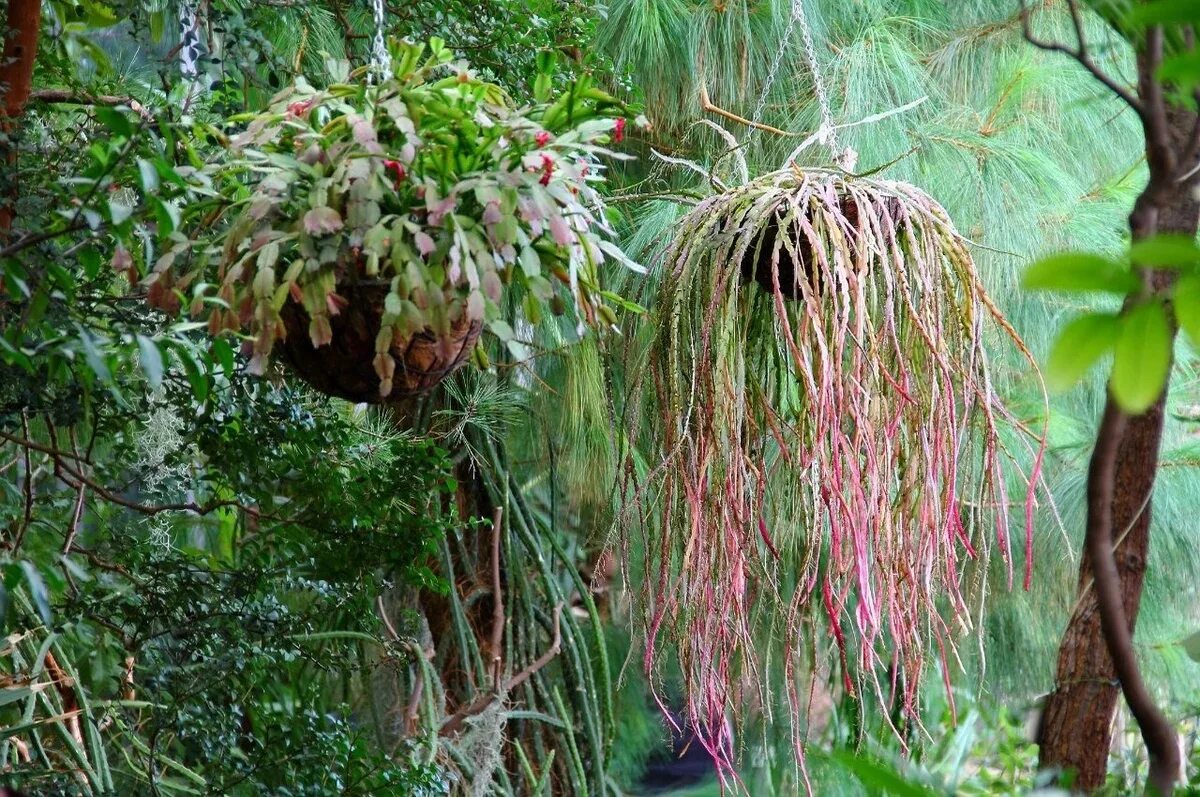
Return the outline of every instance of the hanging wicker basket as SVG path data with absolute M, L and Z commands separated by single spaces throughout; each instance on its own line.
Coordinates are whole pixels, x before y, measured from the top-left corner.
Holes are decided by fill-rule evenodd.
M 289 300 L 280 311 L 287 336 L 276 344 L 276 350 L 301 378 L 321 393 L 359 403 L 397 402 L 429 391 L 467 361 L 482 330 L 481 322 L 471 320 L 463 313 L 443 335 L 428 328 L 406 339 L 394 341 L 390 353 L 395 361 L 395 372 L 390 391 L 381 392 L 381 379 L 374 366 L 376 338 L 381 326 L 389 285 L 350 283 L 338 285 L 338 294 L 348 303 L 338 315 L 331 317 L 332 339 L 328 344 L 314 347 L 309 334 L 309 315 L 300 304 Z
M 812 245 L 805 235 L 797 236 L 791 243 L 799 258 L 799 266 L 789 248 L 779 241 L 779 217 L 776 212 L 763 226 L 758 240 L 743 255 L 740 265 L 740 277 L 743 284 L 757 283 L 765 292 L 774 294 L 775 276 L 772 262 L 775 250 L 778 245 L 778 282 L 781 293 L 786 298 L 794 300 L 802 299 L 801 280 L 805 280 L 816 296 L 823 292 L 823 282 L 813 264 Z M 837 198 L 846 222 L 844 232 L 852 236 L 860 225 L 860 210 L 858 200 L 848 193 L 838 193 Z M 901 212 L 899 199 L 888 197 L 881 200 L 887 207 L 888 215 L 894 218 Z

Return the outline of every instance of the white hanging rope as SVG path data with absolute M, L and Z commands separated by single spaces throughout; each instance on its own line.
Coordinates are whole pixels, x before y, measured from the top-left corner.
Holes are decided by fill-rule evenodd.
M 384 0 L 372 0 L 373 5 L 375 28 L 371 56 L 369 79 L 373 82 L 376 78 L 381 81 L 385 81 L 391 77 L 391 61 L 385 39 L 385 11 Z

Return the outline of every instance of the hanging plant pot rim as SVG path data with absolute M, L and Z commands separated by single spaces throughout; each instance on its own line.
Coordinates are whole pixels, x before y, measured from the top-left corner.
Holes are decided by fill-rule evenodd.
M 329 320 L 332 331 L 331 341 L 314 347 L 309 336 L 310 315 L 302 305 L 289 298 L 280 311 L 288 334 L 277 345 L 277 351 L 299 377 L 321 393 L 360 403 L 384 403 L 400 401 L 430 391 L 446 377 L 465 364 L 482 330 L 482 321 L 469 320 L 464 313 L 442 334 L 428 326 L 393 344 L 388 353 L 395 364 L 391 390 L 384 396 L 380 391 L 382 381 L 375 369 L 375 341 L 382 324 L 384 300 L 390 292 L 390 279 L 345 279 L 336 284 L 335 293 L 347 300 L 347 306 Z

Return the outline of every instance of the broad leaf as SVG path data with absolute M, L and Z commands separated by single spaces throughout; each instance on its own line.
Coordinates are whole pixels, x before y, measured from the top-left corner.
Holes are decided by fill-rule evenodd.
M 1200 275 L 1183 277 L 1176 285 L 1174 296 L 1174 310 L 1179 325 L 1192 341 L 1194 345 L 1200 346 Z
M 1186 653 L 1193 661 L 1200 662 L 1200 631 L 1192 634 L 1180 642 Z
M 1184 52 L 1165 59 L 1158 72 L 1158 79 L 1165 83 L 1171 83 L 1180 89 L 1190 89 L 1200 84 L 1200 52 Z
M 1128 19 L 1132 25 L 1145 27 L 1161 24 L 1179 24 L 1193 22 L 1200 22 L 1200 7 L 1195 0 L 1156 0 L 1140 5 L 1129 12 Z
M 138 334 L 136 338 L 139 349 L 139 361 L 142 368 L 152 389 L 156 389 L 161 385 L 163 373 L 163 363 L 162 356 L 155 341 L 144 335 Z
M 1074 319 L 1064 327 L 1057 340 L 1048 359 L 1046 376 L 1048 385 L 1052 390 L 1065 390 L 1078 381 L 1094 363 L 1115 346 L 1121 330 L 1120 318 L 1114 314 L 1096 314 L 1084 315 Z
M 1130 248 L 1129 257 L 1134 264 L 1152 267 L 1171 267 L 1192 266 L 1200 264 L 1200 248 L 1190 236 L 1163 234 L 1135 243 Z
M 31 599 L 40 617 L 48 627 L 52 622 L 52 614 L 49 601 L 49 594 L 41 574 L 33 562 L 23 559 L 19 564 Z
M 1156 300 L 1135 306 L 1121 321 L 1121 333 L 1116 343 L 1115 357 L 1110 385 L 1113 397 L 1124 411 L 1134 414 L 1143 412 L 1153 404 L 1164 389 L 1171 361 L 1171 329 L 1162 303 Z
M 1100 291 L 1124 295 L 1136 290 L 1141 286 L 1136 276 L 1121 263 L 1096 254 L 1070 252 L 1051 256 L 1037 261 L 1025 271 L 1022 283 L 1024 288 L 1032 290 L 1083 291 Z

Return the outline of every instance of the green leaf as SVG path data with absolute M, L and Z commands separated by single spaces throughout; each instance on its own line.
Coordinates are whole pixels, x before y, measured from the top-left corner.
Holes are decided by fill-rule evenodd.
M 1181 278 L 1175 288 L 1174 298 L 1173 302 L 1176 318 L 1180 326 L 1196 346 L 1200 346 L 1200 274 Z
M 175 231 L 179 227 L 181 220 L 180 209 L 170 202 L 164 201 L 157 197 L 151 197 L 150 199 L 159 227 L 159 234 L 165 236 Z
M 905 778 L 897 769 L 884 763 L 851 751 L 840 751 L 825 755 L 830 760 L 841 766 L 864 786 L 870 795 L 888 795 L 892 797 L 936 797 L 937 792 L 925 785 Z
M 1053 390 L 1059 391 L 1067 389 L 1080 379 L 1102 356 L 1112 350 L 1120 334 L 1121 324 L 1118 315 L 1094 313 L 1081 316 L 1072 320 L 1063 328 L 1048 358 L 1046 376 L 1048 386 Z
M 152 389 L 156 389 L 161 385 L 163 373 L 163 363 L 162 356 L 155 341 L 144 335 L 139 334 L 135 336 L 139 347 L 139 360 L 142 368 Z
M 231 378 L 235 372 L 235 355 L 232 346 L 223 338 L 219 337 L 213 339 L 211 347 L 212 359 L 215 363 L 219 364 L 227 377 Z
M 95 341 L 89 333 L 81 327 L 77 326 L 80 341 L 83 347 L 86 361 L 98 379 L 105 383 L 111 382 L 112 377 L 106 361 Z
M 158 170 L 154 163 L 144 158 L 138 158 L 137 161 L 141 186 L 144 192 L 149 194 L 158 189 L 160 181 Z
M 1161 82 L 1173 84 L 1177 87 L 1185 90 L 1190 89 L 1200 84 L 1200 52 L 1192 51 L 1177 54 L 1165 59 L 1158 72 L 1158 77 Z
M 109 212 L 113 225 L 118 226 L 124 223 L 132 214 L 133 207 L 121 201 L 110 199 L 108 203 Z
M 1131 261 L 1137 265 L 1153 267 L 1176 267 L 1200 264 L 1200 249 L 1191 236 L 1163 234 L 1134 243 L 1130 248 L 1129 255 Z
M 100 106 L 95 109 L 95 115 L 97 120 L 115 135 L 129 138 L 133 132 L 133 128 L 128 118 L 121 112 L 113 108 Z
M 1193 661 L 1200 662 L 1200 631 L 1192 634 L 1180 642 L 1186 653 Z
M 78 254 L 79 261 L 83 268 L 85 274 L 89 279 L 93 279 L 99 274 L 101 266 L 101 259 L 99 251 L 96 248 L 88 246 L 80 250 Z
M 1158 399 L 1165 386 L 1171 361 L 1171 330 L 1164 307 L 1158 300 L 1136 305 L 1121 321 L 1121 331 L 1115 347 L 1115 357 L 1110 384 L 1112 395 L 1124 411 L 1135 414 L 1145 411 Z
M 1200 6 L 1193 0 L 1156 0 L 1151 2 L 1140 5 L 1129 12 L 1128 19 L 1129 23 L 1135 26 L 1146 27 L 1159 24 L 1175 24 L 1193 22 L 1200 22 Z
M 1022 282 L 1023 287 L 1028 290 L 1091 291 L 1101 291 L 1125 295 L 1141 287 L 1138 278 L 1121 263 L 1099 255 L 1084 253 L 1070 252 L 1050 256 L 1037 261 L 1026 270 Z
M 48 627 L 52 622 L 52 616 L 49 601 L 48 591 L 40 573 L 32 562 L 24 560 L 19 563 L 31 598 L 41 619 Z
M 197 362 L 192 352 L 186 344 L 178 343 L 173 349 L 185 372 L 187 378 L 193 390 L 194 396 L 197 402 L 202 403 L 207 399 L 209 391 L 209 382 L 207 375 Z

